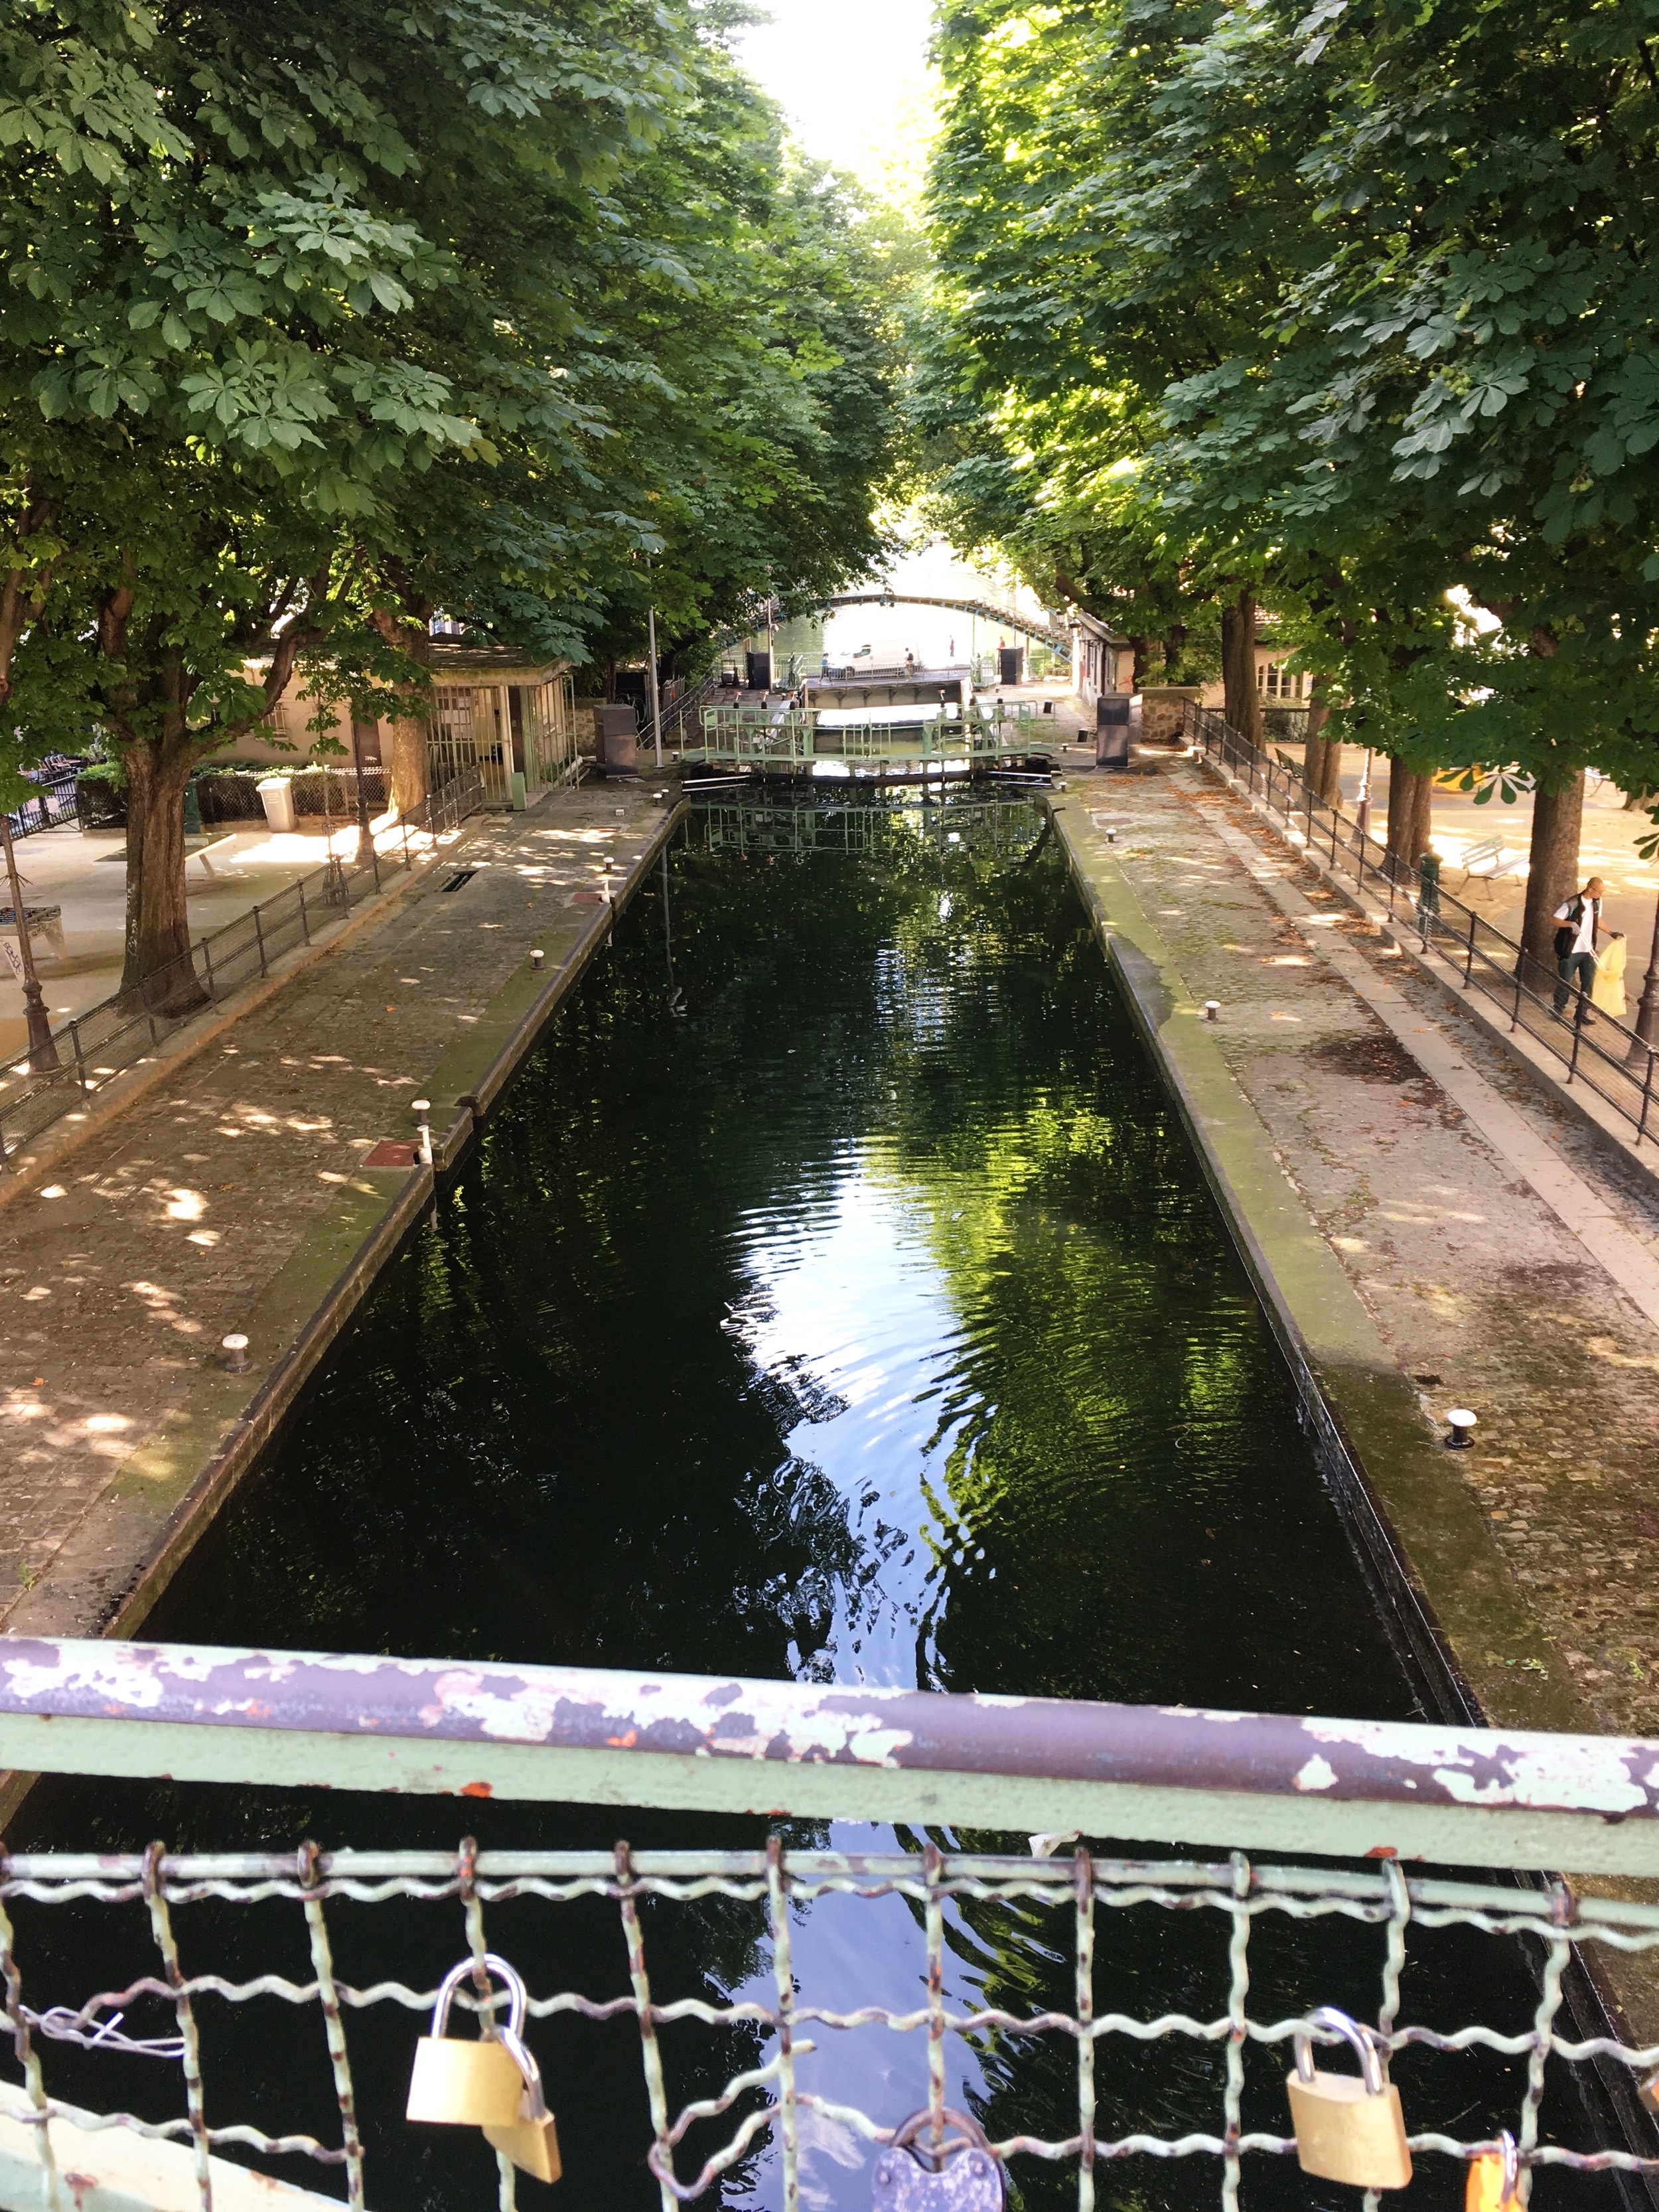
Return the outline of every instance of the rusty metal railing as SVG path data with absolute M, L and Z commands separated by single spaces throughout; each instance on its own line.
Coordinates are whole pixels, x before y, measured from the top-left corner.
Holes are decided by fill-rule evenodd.
M 355 2055 L 366 2013 L 427 2014 L 435 1990 L 400 1975 L 355 1982 L 337 1968 L 331 1930 L 348 1905 L 395 1911 L 413 1956 L 432 1954 L 431 1918 L 453 1921 L 453 1955 L 513 1954 L 530 1984 L 527 2040 L 631 2017 L 648 2124 L 646 2160 L 665 2212 L 769 2160 L 769 2202 L 867 2202 L 860 2146 L 890 2144 L 908 2115 L 976 2102 L 998 2162 L 1071 2170 L 1079 2212 L 1091 2212 L 1102 2167 L 1137 2159 L 1212 2160 L 1223 2212 L 1236 2209 L 1247 2161 L 1293 2156 L 1282 2069 L 1339 1975 L 1401 2090 L 1416 2156 L 1467 2161 L 1513 2142 L 1522 2200 L 1542 2167 L 1659 2175 L 1659 2158 L 1613 2140 L 1567 2142 L 1542 2124 L 1547 2082 L 1562 2073 L 1613 2072 L 1632 2089 L 1659 2070 L 1659 2049 L 1575 2027 L 1562 1995 L 1576 1964 L 1659 1949 L 1659 1906 L 1551 1881 L 1516 1886 L 1407 1871 L 1408 1859 L 1522 1869 L 1564 1863 L 1643 1875 L 1659 1869 L 1659 1745 L 1644 1741 L 585 1669 L 0 1638 L 0 1758 L 42 1770 L 926 1824 L 920 1849 L 756 1848 L 336 1851 L 15 1855 L 0 1861 L 0 1976 L 22 2081 L 0 2090 L 0 2204 L 72 2206 L 52 2161 L 93 2168 L 111 2129 L 185 2154 L 204 2212 L 229 2150 L 336 2175 L 354 2207 L 373 2201 L 365 2142 L 398 2125 L 405 2074 Z M 333 2141 L 210 2110 L 204 2044 L 224 2005 L 276 2008 L 278 2039 L 312 2006 L 339 2118 Z M 1534 1961 L 1527 2002 L 1508 2023 L 1414 2015 L 1407 1949 L 1449 1929 Z M 33 1994 L 38 1957 L 54 1976 L 51 1906 L 142 1915 L 154 1967 L 50 2005 Z M 149 2055 L 176 2083 L 171 2118 L 69 2105 L 52 2086 L 59 2051 Z M 1295 1839 L 1296 1849 L 1372 1862 L 1319 1866 L 1094 1854 L 1078 1832 L 1163 1843 Z M 615 1961 L 607 1987 L 562 1984 L 568 1948 L 537 1928 L 583 1902 L 614 1908 Z M 730 1986 L 680 1988 L 690 1927 L 715 1905 L 751 1966 Z M 295 1978 L 282 1929 L 265 1911 L 235 1927 L 235 1978 L 200 1963 L 228 1909 L 283 1904 L 301 1916 L 309 1976 Z M 714 2094 L 678 2087 L 691 2027 L 744 2048 Z M 844 1965 L 867 1915 L 866 1966 L 883 1985 L 849 2004 Z M 1120 1978 L 1121 1948 L 1146 1920 L 1163 1924 L 1133 1983 Z M 1145 2054 L 1166 2044 L 1188 2054 L 1148 2092 Z M 964 1826 L 1030 1842 L 960 1850 L 947 1831 Z M 1175 1942 L 1182 1924 L 1184 1965 L 1163 1984 L 1144 1967 Z M 1293 2002 L 1281 2003 L 1286 1971 L 1279 1929 L 1297 1929 Z M 984 1963 L 1018 1955 L 1032 1970 L 999 1981 Z M 653 1961 L 665 1943 L 676 1994 L 653 1982 Z M 514 2170 L 478 2157 L 510 2204 Z M 1075 2124 L 1048 2125 L 1060 2081 Z M 20 2182 L 20 2134 L 40 2161 Z M 814 1944 L 820 1914 L 835 1916 L 834 1941 Z M 1484 2058 L 1516 2069 L 1468 2080 Z

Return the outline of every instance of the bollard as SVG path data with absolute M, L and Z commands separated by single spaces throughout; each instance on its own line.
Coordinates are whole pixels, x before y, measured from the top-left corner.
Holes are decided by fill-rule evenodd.
M 421 1164 L 432 1166 L 434 1158 L 429 1121 L 430 1102 L 423 1097 L 410 1101 L 410 1109 L 416 1117 L 417 1131 L 417 1156 Z
M 222 1350 L 224 1355 L 223 1364 L 228 1371 L 236 1374 L 246 1372 L 250 1364 L 247 1354 L 248 1338 L 240 1333 L 226 1335 L 222 1340 Z
M 541 949 L 532 949 L 529 957 L 532 971 L 539 972 L 543 969 L 544 963 L 544 951 Z
M 1474 1412 L 1465 1408 L 1450 1409 L 1446 1417 L 1450 1430 L 1445 1441 L 1447 1448 L 1459 1449 L 1472 1448 L 1474 1439 L 1472 1432 L 1477 1423 L 1477 1417 Z
M 1213 1023 L 1218 1022 L 1220 1008 L 1220 1002 L 1212 1000 L 1204 1002 L 1204 1015 L 1206 1021 Z

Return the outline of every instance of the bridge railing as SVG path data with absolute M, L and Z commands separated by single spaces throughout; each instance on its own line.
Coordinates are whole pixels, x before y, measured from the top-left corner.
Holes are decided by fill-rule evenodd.
M 0 2203 L 70 2211 L 134 2136 L 177 2166 L 168 2203 L 232 2202 L 230 2154 L 331 2173 L 354 2207 L 409 2193 L 371 2185 L 374 2158 L 396 2177 L 410 2154 L 400 2116 L 406 2063 L 450 1954 L 477 1969 L 462 2002 L 488 2024 L 501 1994 L 488 1960 L 507 1955 L 529 1984 L 526 2026 L 557 2110 L 581 2037 L 586 2095 L 562 2114 L 579 2192 L 602 2198 L 635 2153 L 617 2142 L 623 2075 L 591 2114 L 592 2069 L 624 2066 L 610 2021 L 633 2021 L 646 2156 L 665 2212 L 732 2179 L 782 2204 L 867 2202 L 863 2175 L 914 2112 L 923 2132 L 971 2104 L 1000 2163 L 1068 2168 L 1086 2212 L 1103 2165 L 1171 2158 L 1212 2162 L 1223 2207 L 1236 2207 L 1245 2162 L 1296 2157 L 1283 2080 L 1295 2039 L 1331 2039 L 1313 2013 L 1334 2001 L 1358 2018 L 1404 2101 L 1413 2155 L 1455 2163 L 1512 2148 L 1522 2197 L 1541 2167 L 1659 2172 L 1635 2096 L 1659 2052 L 1565 2005 L 1587 1960 L 1630 1961 L 1659 1948 L 1659 1907 L 1536 1874 L 1566 1863 L 1611 1879 L 1659 1874 L 1659 1743 L 1470 1729 L 450 1661 L 4 1638 L 0 1644 L 0 1756 L 25 1770 L 200 1782 L 763 1816 L 772 1834 L 678 1849 L 319 1850 L 19 1853 L 0 1861 L 0 1976 L 22 2082 L 0 2091 Z M 912 1848 L 787 1835 L 777 1822 L 899 1823 Z M 307 2033 L 334 2125 L 272 2128 L 302 2097 Z M 134 1915 L 154 1952 L 150 1968 L 95 1980 Z M 362 1907 L 375 1908 L 375 1978 L 343 1972 L 335 1947 L 362 1944 Z M 240 2070 L 206 2063 L 226 2006 L 240 2021 Z M 1219 1859 L 1121 1855 L 1134 1841 L 1221 1849 Z M 55 2084 L 68 2067 L 110 2096 L 70 2105 Z M 580 1949 L 598 1911 L 613 1915 L 614 1951 Z M 1584 2111 L 1546 2107 L 1568 2079 L 1587 2086 Z M 1326 1864 L 1263 1863 L 1244 1854 L 1285 1850 Z M 1614 2125 L 1605 2082 L 1620 2089 L 1630 2130 Z M 204 1959 L 216 1940 L 234 1973 Z

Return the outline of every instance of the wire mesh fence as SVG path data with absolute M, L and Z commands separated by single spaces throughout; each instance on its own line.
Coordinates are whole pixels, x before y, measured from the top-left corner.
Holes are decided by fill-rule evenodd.
M 1252 747 L 1218 714 L 1188 702 L 1183 713 L 1184 735 L 1246 784 L 1324 866 L 1380 901 L 1393 921 L 1403 918 L 1416 932 L 1425 951 L 1437 952 L 1455 969 L 1463 988 L 1485 999 L 1516 1030 L 1523 1031 L 1561 1064 L 1565 1082 L 1584 1084 L 1628 1123 L 1638 1143 L 1654 1133 L 1656 1053 L 1630 1026 L 1591 1004 L 1588 992 L 1561 981 L 1547 967 L 1438 884 L 1425 884 L 1419 871 L 1361 830 L 1353 818 L 1314 793 L 1296 772 Z
M 371 838 L 361 854 L 333 854 L 244 915 L 195 941 L 184 954 L 153 970 L 136 989 L 115 994 L 53 1029 L 52 1053 L 0 1070 L 0 1164 L 60 1116 L 83 1105 L 105 1083 L 155 1049 L 184 1021 L 228 1000 L 270 973 L 271 963 L 353 910 L 433 853 L 437 840 L 451 834 L 482 801 L 482 785 L 475 769 L 447 781 L 408 816 Z
M 201 2212 L 210 2212 L 216 2154 L 307 2162 L 355 2207 L 372 2199 L 368 2145 L 386 2144 L 394 2170 L 410 2067 L 438 1993 L 422 1973 L 354 1981 L 337 1964 L 368 1905 L 393 1917 L 405 1962 L 469 1965 L 459 2005 L 488 2036 L 507 1995 L 488 1960 L 514 1959 L 530 1985 L 524 2031 L 558 2114 L 560 2085 L 583 2073 L 572 2038 L 631 2021 L 634 2056 L 607 2033 L 598 2064 L 613 2078 L 610 2112 L 634 2114 L 644 2140 L 611 2146 L 619 2169 L 648 2168 L 663 2206 L 720 2198 L 726 2185 L 790 2211 L 831 2200 L 803 2183 L 803 2156 L 830 2150 L 842 2202 L 867 2202 L 866 2163 L 918 2119 L 925 2136 L 960 2101 L 977 2105 L 993 2159 L 1025 2185 L 1059 2173 L 1080 2212 L 1091 2212 L 1101 2169 L 1138 2161 L 1195 2161 L 1229 2212 L 1248 2172 L 1297 2159 L 1285 2078 L 1295 2039 L 1336 2039 L 1314 2016 L 1339 1987 L 1403 2099 L 1411 2155 L 1459 2167 L 1514 2143 L 1522 2203 L 1540 2168 L 1652 2173 L 1659 2162 L 1630 2150 L 1553 2139 L 1540 2121 L 1553 2075 L 1611 2066 L 1639 2085 L 1659 2066 L 1659 2050 L 1572 2033 L 1562 1988 L 1576 1954 L 1659 1948 L 1659 1907 L 1369 1869 L 1069 1856 L 1038 1858 L 921 1850 L 859 1856 L 786 1847 L 776 1836 L 762 1850 L 458 1851 L 244 1853 L 11 1856 L 0 1880 L 0 1970 L 22 2089 L 10 2112 L 33 2127 L 42 2162 L 96 2159 L 82 2137 L 116 2129 L 189 2148 Z M 1439 1929 L 1526 1955 L 1529 2008 L 1507 2024 L 1417 2014 L 1407 1948 Z M 591 1989 L 558 1985 L 575 1951 L 545 1921 L 580 1909 L 612 1915 L 611 1962 Z M 748 1971 L 684 1990 L 683 1917 L 714 1914 Z M 132 1967 L 114 1984 L 64 1991 L 56 1928 L 68 1908 L 100 1922 L 75 1956 Z M 962 1960 L 1041 1959 L 1047 1980 L 1015 2002 L 1010 1980 L 964 1991 Z M 914 1931 L 911 1989 L 897 1993 L 875 1963 L 895 1905 Z M 1121 1966 L 1131 1922 L 1139 1950 L 1170 1971 L 1129 1983 Z M 216 2065 L 213 2045 L 236 2027 L 251 2063 Z M 1270 1965 L 1263 1942 L 1296 1930 L 1291 2006 L 1283 1950 Z M 813 1913 L 843 1915 L 838 1943 L 811 1943 Z M 875 1988 L 849 1990 L 833 1961 L 852 1956 Z M 203 1954 L 222 1946 L 253 1972 L 216 1972 Z M 247 2108 L 228 2110 L 206 2082 L 234 2082 Z M 503 2203 L 512 2203 L 513 2163 L 496 2166 Z M 313 2130 L 274 2124 L 301 2106 Z M 65 2075 L 89 2102 L 66 2101 Z

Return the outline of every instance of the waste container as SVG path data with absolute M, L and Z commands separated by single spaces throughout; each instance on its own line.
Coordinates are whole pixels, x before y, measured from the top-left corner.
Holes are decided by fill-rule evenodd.
M 1023 668 L 1024 648 L 1018 647 L 1004 647 L 998 649 L 999 683 L 1006 686 L 1017 686 L 1024 681 Z
M 256 787 L 261 799 L 268 825 L 275 833 L 292 833 L 297 830 L 297 819 L 291 781 L 284 776 L 274 776 L 259 780 Z
M 770 652 L 749 650 L 746 654 L 746 689 L 769 693 L 772 688 L 772 657 Z
M 636 773 L 638 731 L 635 708 L 630 703 L 602 706 L 595 709 L 596 763 L 605 775 Z
M 1097 767 L 1127 766 L 1129 760 L 1132 694 L 1102 694 L 1097 701 L 1096 763 Z

